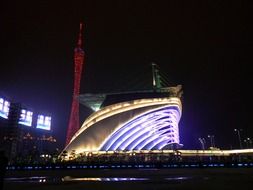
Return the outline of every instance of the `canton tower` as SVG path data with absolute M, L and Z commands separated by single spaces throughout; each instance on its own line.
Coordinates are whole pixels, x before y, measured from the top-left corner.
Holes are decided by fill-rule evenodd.
M 84 24 L 80 23 L 79 37 L 78 38 L 77 44 L 74 50 L 74 62 L 75 66 L 74 71 L 74 83 L 73 98 L 72 103 L 70 116 L 68 128 L 67 127 L 66 145 L 68 144 L 73 136 L 77 131 L 80 128 L 79 123 L 79 103 L 78 98 L 80 91 L 80 82 L 81 78 L 82 68 L 84 61 L 84 52 L 82 48 L 83 44 L 82 37 L 83 29 L 83 25 Z

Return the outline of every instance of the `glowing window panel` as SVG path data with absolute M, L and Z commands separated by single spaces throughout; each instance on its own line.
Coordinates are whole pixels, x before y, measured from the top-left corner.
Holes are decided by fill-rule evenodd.
M 18 123 L 24 125 L 28 126 L 32 126 L 32 120 L 33 112 L 23 109 L 21 111 L 20 118 Z
M 9 110 L 10 104 L 11 103 L 7 101 L 2 98 L 0 98 L 0 117 L 7 119 L 8 119 Z
M 51 128 L 51 118 L 50 116 L 38 115 L 37 124 L 36 128 L 47 130 L 50 130 Z

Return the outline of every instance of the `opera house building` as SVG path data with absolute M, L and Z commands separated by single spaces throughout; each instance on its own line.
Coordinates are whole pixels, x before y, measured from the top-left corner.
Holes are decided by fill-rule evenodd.
M 181 104 L 182 88 L 180 84 L 179 86 L 162 88 L 157 91 L 140 91 L 120 93 L 102 94 L 83 94 L 79 96 L 80 103 L 93 109 L 94 111 L 84 122 L 79 130 L 75 134 L 64 150 L 69 153 L 74 150 L 76 154 L 91 152 L 108 151 L 130 151 L 153 150 L 165 150 L 177 148 L 181 147 L 179 135 L 179 123 L 182 112 L 182 102 Z

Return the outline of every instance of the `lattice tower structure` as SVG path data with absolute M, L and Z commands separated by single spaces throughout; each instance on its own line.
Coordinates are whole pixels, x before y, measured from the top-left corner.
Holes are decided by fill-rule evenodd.
M 85 56 L 84 52 L 82 48 L 83 44 L 83 35 L 82 37 L 83 29 L 83 23 L 80 23 L 80 28 L 79 35 L 78 39 L 77 44 L 74 50 L 74 62 L 75 66 L 74 71 L 74 83 L 73 98 L 72 103 L 70 116 L 69 123 L 67 130 L 66 141 L 66 145 L 69 143 L 74 134 L 78 131 L 80 127 L 79 118 L 79 104 L 78 97 L 80 93 L 80 85 L 82 70 L 84 62 L 84 56 Z

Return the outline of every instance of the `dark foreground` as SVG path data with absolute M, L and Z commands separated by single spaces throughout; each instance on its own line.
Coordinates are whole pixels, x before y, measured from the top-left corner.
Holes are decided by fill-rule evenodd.
M 41 190 L 65 190 L 69 189 L 74 190 L 85 190 L 83 189 L 96 190 L 107 189 L 111 190 L 118 189 L 123 190 L 128 189 L 147 190 L 160 189 L 158 190 L 169 189 L 246 189 L 251 189 L 253 186 L 253 168 L 201 168 L 197 169 L 191 168 L 187 169 L 181 168 L 176 169 L 102 169 L 94 170 L 90 169 L 82 170 L 71 170 L 23 171 L 7 171 L 4 186 L 4 190 L 24 190 L 28 190 L 32 189 Z

